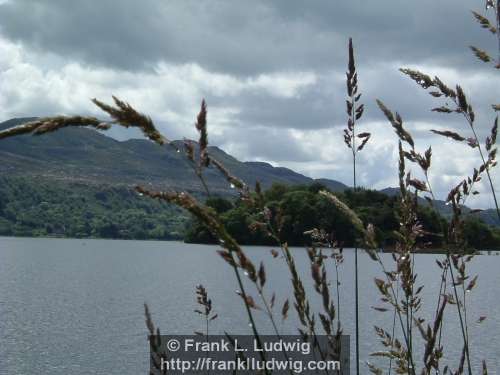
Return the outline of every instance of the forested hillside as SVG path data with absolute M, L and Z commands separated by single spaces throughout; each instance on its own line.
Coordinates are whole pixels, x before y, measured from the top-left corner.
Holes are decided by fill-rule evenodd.
M 303 233 L 314 228 L 323 229 L 332 234 L 334 238 L 345 246 L 354 246 L 356 237 L 352 224 L 328 199 L 317 193 L 323 186 L 319 184 L 308 186 L 289 186 L 275 184 L 263 194 L 266 206 L 270 208 L 273 219 L 280 220 L 282 225 L 280 237 L 287 240 L 290 245 L 306 245 L 310 243 L 310 236 Z M 350 190 L 334 193 L 358 214 L 364 223 L 371 223 L 375 226 L 378 243 L 384 246 L 393 246 L 395 242 L 394 231 L 399 227 L 398 209 L 399 199 L 395 196 L 390 196 L 377 191 L 360 189 L 356 191 Z M 275 241 L 260 230 L 251 232 L 246 229 L 256 222 L 262 222 L 262 214 L 243 202 L 234 202 L 221 198 L 211 198 L 207 202 L 220 216 L 226 228 L 240 243 L 259 245 L 275 245 Z M 500 229 L 490 226 L 471 215 L 466 221 L 465 231 L 469 247 L 479 249 L 500 249 Z M 439 248 L 446 236 L 446 219 L 426 205 L 419 207 L 419 220 L 429 234 L 421 242 L 432 241 L 434 248 Z M 216 243 L 208 232 L 197 220 L 193 220 L 186 235 L 186 241 L 193 242 Z
M 185 157 L 172 146 L 162 147 L 146 140 L 133 139 L 126 141 L 118 141 L 94 130 L 74 128 L 61 130 L 49 136 L 41 137 L 26 135 L 0 141 L 0 235 L 15 236 L 53 236 L 87 238 L 160 239 L 183 239 L 194 242 L 213 242 L 206 230 L 196 223 L 187 226 L 189 216 L 179 209 L 148 199 L 143 199 L 133 192 L 133 186 L 146 184 L 161 189 L 185 190 L 205 200 L 202 186 Z M 315 193 L 322 187 L 334 192 L 360 215 L 362 219 L 375 225 L 380 243 L 390 245 L 394 242 L 392 231 L 398 227 L 395 189 L 386 189 L 382 192 L 367 190 L 353 191 L 338 181 L 325 179 L 315 180 L 285 168 L 277 168 L 263 162 L 242 162 L 216 147 L 210 147 L 209 152 L 233 173 L 251 186 L 258 180 L 265 189 L 266 205 L 283 214 L 283 236 L 292 245 L 305 245 L 309 239 L 302 232 L 315 227 L 333 232 L 339 241 L 348 246 L 354 244 L 354 234 L 348 223 L 330 203 Z M 269 244 L 269 239 L 261 233 L 250 232 L 246 229 L 254 221 L 258 213 L 235 201 L 236 193 L 218 171 L 212 167 L 205 169 L 204 176 L 214 197 L 207 200 L 220 214 L 231 233 L 243 244 Z M 467 231 L 471 245 L 481 248 L 500 248 L 498 229 L 494 229 L 473 217 L 468 218 Z M 443 217 L 429 209 L 422 199 L 421 218 L 428 231 L 437 234 L 432 241 L 438 246 L 442 238 Z M 1 130 L 33 119 L 11 119 L 1 124 Z M 434 204 L 440 214 L 447 218 L 449 208 L 441 200 Z M 491 224 L 497 224 L 494 217 L 486 212 L 478 213 Z M 183 148 L 182 142 L 176 141 L 175 146 Z
M 150 199 L 142 199 L 128 187 L 90 186 L 84 184 L 60 182 L 56 184 L 40 178 L 36 179 L 17 177 L 0 177 L 0 235 L 9 236 L 54 236 L 84 238 L 88 237 L 134 239 L 181 239 L 187 215 L 179 209 Z

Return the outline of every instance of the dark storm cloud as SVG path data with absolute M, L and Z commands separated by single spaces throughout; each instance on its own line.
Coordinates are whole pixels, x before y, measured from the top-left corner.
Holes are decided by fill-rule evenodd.
M 332 126 L 335 122 L 343 119 L 344 110 L 337 107 L 334 103 L 343 103 L 344 97 L 342 91 L 344 84 L 338 85 L 338 90 L 334 90 L 329 79 L 311 84 L 297 90 L 298 94 L 292 97 L 280 96 L 275 96 L 270 93 L 257 90 L 233 97 L 221 96 L 208 96 L 208 101 L 214 105 L 237 107 L 241 109 L 238 118 L 243 122 L 261 126 L 302 129 L 324 128 Z
M 192 125 L 202 98 L 206 98 L 209 106 L 210 142 L 242 160 L 266 160 L 315 177 L 330 177 L 347 183 L 351 182 L 350 159 L 342 142 L 342 129 L 345 125 L 345 77 L 348 37 L 353 36 L 362 100 L 366 107 L 360 127 L 374 135 L 360 159 L 360 181 L 365 185 L 379 188 L 396 184 L 397 142 L 393 130 L 375 104 L 375 98 L 382 99 L 389 108 L 400 113 L 420 149 L 433 145 L 436 190 L 441 197 L 451 181 L 459 180 L 479 164 L 474 152 L 428 132 L 431 128 L 451 129 L 469 137 L 471 132 L 460 115 L 439 115 L 429 109 L 444 104 L 444 100 L 433 98 L 397 70 L 401 67 L 418 68 L 431 75 L 437 74 L 450 86 L 460 83 L 471 100 L 477 116 L 477 132 L 483 140 L 493 124 L 491 106 L 500 93 L 497 72 L 474 58 L 467 47 L 472 44 L 490 51 L 496 51 L 496 39 L 477 25 L 470 13 L 471 8 L 481 10 L 485 1 L 427 0 L 414 1 L 320 0 L 206 0 L 98 0 L 78 1 L 56 0 L 0 0 L 0 113 L 4 118 L 38 115 L 87 113 L 100 115 L 87 99 L 93 97 L 105 99 L 115 94 L 151 116 L 162 130 L 172 138 L 198 137 Z M 132 136 L 119 130 L 112 135 L 121 139 Z
M 345 84 L 343 75 L 319 74 L 314 82 L 297 90 L 297 95 L 290 97 L 277 97 L 268 92 L 250 91 L 242 95 L 230 97 L 224 95 L 218 96 L 205 92 L 208 101 L 213 105 L 235 107 L 240 108 L 239 119 L 244 123 L 263 126 L 299 129 L 323 129 L 344 124 L 346 120 L 345 103 Z M 364 121 L 386 121 L 384 116 L 376 104 L 376 99 L 381 99 L 389 108 L 400 113 L 406 122 L 423 122 L 439 124 L 451 127 L 460 126 L 461 118 L 458 114 L 442 114 L 431 111 L 432 108 L 452 103 L 446 100 L 433 97 L 414 82 L 398 70 L 400 65 L 380 65 L 369 67 L 365 67 L 358 64 L 359 85 L 362 96 L 361 102 L 365 104 Z M 492 93 L 500 93 L 500 88 L 497 84 L 496 72 L 485 70 L 481 74 L 462 85 L 478 116 L 491 113 Z M 458 82 L 451 79 L 447 80 L 441 77 L 450 87 L 454 87 Z M 478 130 L 481 132 L 490 130 L 488 126 Z M 488 122 L 491 116 L 479 120 Z
M 276 163 L 289 162 L 311 162 L 317 160 L 317 155 L 314 155 L 314 150 L 308 150 L 304 148 L 300 141 L 296 139 L 287 131 L 282 129 L 263 127 L 257 127 L 246 129 L 227 129 L 222 136 L 218 136 L 212 137 L 212 142 L 220 145 L 231 153 L 238 154 L 236 153 L 251 155 L 251 160 L 259 160 L 272 161 Z
M 273 1 L 255 0 L 250 2 L 217 0 L 213 1 L 95 0 L 89 1 L 42 0 L 14 0 L 0 6 L 0 21 L 2 33 L 8 37 L 44 51 L 82 60 L 88 63 L 132 70 L 146 68 L 160 61 L 176 63 L 197 63 L 208 70 L 241 75 L 252 75 L 265 72 L 312 69 L 320 70 L 344 67 L 346 36 L 354 37 L 360 50 L 360 61 L 369 64 L 397 59 L 403 62 L 429 62 L 473 66 L 474 60 L 464 55 L 464 49 L 484 36 L 470 16 L 469 8 L 483 5 L 466 2 L 423 0 L 417 2 L 389 1 L 365 1 L 281 0 Z M 495 45 L 492 39 L 490 47 Z
M 240 107 L 239 121 L 253 125 L 305 129 L 326 128 L 345 121 L 343 102 L 345 89 L 343 79 L 339 74 L 345 71 L 347 37 L 354 37 L 361 87 L 366 107 L 365 120 L 382 120 L 374 98 L 380 98 L 410 121 L 449 121 L 428 111 L 439 104 L 396 70 L 399 66 L 432 65 L 447 68 L 464 68 L 485 69 L 467 52 L 467 46 L 477 41 L 491 43 L 494 49 L 494 38 L 488 38 L 472 19 L 469 9 L 483 4 L 455 0 L 407 2 L 393 0 L 380 2 L 311 0 L 307 2 L 291 0 L 255 0 L 251 2 L 218 0 L 209 1 L 101 0 L 72 2 L 64 0 L 16 0 L 0 5 L 0 30 L 3 35 L 42 52 L 51 52 L 68 60 L 132 71 L 152 70 L 161 61 L 172 64 L 195 63 L 209 72 L 220 72 L 238 77 L 254 76 L 276 72 L 313 71 L 317 76 L 316 82 L 300 89 L 299 96 L 274 96 L 262 90 L 247 91 L 238 96 L 216 95 L 208 90 L 203 93 L 214 105 Z M 478 90 L 474 93 L 478 114 L 490 104 L 484 94 L 488 90 Z

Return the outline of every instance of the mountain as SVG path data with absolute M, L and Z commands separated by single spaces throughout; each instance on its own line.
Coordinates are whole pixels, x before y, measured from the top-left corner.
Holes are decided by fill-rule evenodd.
M 132 139 L 125 141 L 119 141 L 92 129 L 74 127 L 62 129 L 49 135 L 36 136 L 26 135 L 0 140 L 0 176 L 28 176 L 72 182 L 81 182 L 91 185 L 124 185 L 149 184 L 159 188 L 183 189 L 194 193 L 202 192 L 203 188 L 184 155 L 171 146 L 160 146 L 148 140 L 142 139 Z M 337 181 L 325 179 L 315 180 L 286 168 L 276 167 L 264 162 L 241 162 L 216 146 L 208 148 L 210 154 L 225 165 L 228 170 L 251 186 L 258 180 L 264 188 L 269 188 L 275 182 L 293 185 L 320 182 L 334 191 L 343 191 L 348 187 Z M 235 193 L 218 171 L 211 167 L 204 171 L 204 176 L 212 192 L 225 195 Z M 0 129 L 5 129 L 35 119 L 33 118 L 19 118 L 9 120 L 0 124 Z M 182 141 L 174 141 L 175 146 L 182 150 L 183 146 Z
M 183 141 L 174 141 L 175 146 L 160 146 L 148 140 L 142 139 L 132 139 L 125 141 L 119 141 L 92 129 L 75 127 L 62 129 L 49 135 L 36 136 L 26 135 L 0 140 L 0 176 L 9 177 L 21 177 L 39 180 L 83 184 L 94 188 L 98 186 L 131 187 L 140 184 L 147 184 L 159 189 L 169 189 L 186 190 L 195 194 L 203 192 L 203 186 L 192 170 L 192 166 L 179 149 L 183 149 Z M 208 153 L 224 164 L 230 172 L 252 186 L 259 181 L 265 190 L 274 183 L 281 183 L 289 185 L 308 185 L 318 182 L 333 191 L 343 191 L 349 187 L 338 181 L 327 179 L 313 179 L 283 167 L 276 167 L 264 162 L 242 162 L 217 147 L 211 146 Z M 210 167 L 203 172 L 212 193 L 223 195 L 235 195 L 235 191 L 216 169 Z M 500 226 L 495 210 L 483 210 L 477 214 L 485 223 Z M 24 123 L 36 118 L 17 118 L 0 123 L 0 130 Z M 451 216 L 451 209 L 442 201 L 435 201 L 434 205 L 443 216 Z M 381 191 L 388 195 L 398 194 L 398 189 L 388 188 Z
M 495 209 L 487 209 L 472 213 L 470 208 L 465 205 L 462 209 L 465 214 L 473 215 L 479 218 L 485 223 L 489 225 L 496 226 L 500 226 L 500 221 L 498 218 L 497 213 Z M 453 214 L 452 207 L 442 200 L 433 200 L 432 205 L 443 217 L 447 218 L 451 218 Z M 399 195 L 399 188 L 386 188 L 379 191 L 383 193 L 390 196 Z M 419 199 L 420 204 L 427 205 L 431 205 L 426 199 L 420 198 Z

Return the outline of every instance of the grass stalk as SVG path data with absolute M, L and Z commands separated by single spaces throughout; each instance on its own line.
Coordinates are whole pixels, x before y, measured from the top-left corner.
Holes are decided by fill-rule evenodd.
M 461 310 L 460 305 L 460 301 L 458 296 L 457 287 L 453 271 L 453 266 L 451 263 L 451 257 L 449 251 L 447 254 L 448 261 L 450 264 L 449 269 L 450 267 L 450 274 L 454 292 L 460 324 L 462 336 L 464 341 L 464 349 L 465 355 L 467 362 L 469 375 L 472 375 L 472 370 L 469 353 L 469 348 L 468 341 Z

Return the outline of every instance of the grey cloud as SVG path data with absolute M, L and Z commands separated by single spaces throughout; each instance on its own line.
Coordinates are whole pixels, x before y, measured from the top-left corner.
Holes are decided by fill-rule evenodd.
M 243 125 L 262 126 L 302 129 L 312 129 L 329 127 L 344 118 L 345 111 L 337 104 L 344 105 L 344 95 L 342 91 L 344 84 L 337 90 L 331 90 L 330 81 L 323 81 L 300 89 L 300 95 L 293 97 L 277 97 L 260 90 L 247 93 L 234 97 L 222 97 L 208 96 L 208 101 L 218 106 L 238 107 L 241 111 L 237 117 Z
M 211 104 L 222 107 L 235 107 L 241 109 L 238 118 L 242 126 L 263 126 L 302 129 L 324 129 L 346 123 L 345 101 L 345 82 L 329 74 L 318 75 L 316 83 L 301 88 L 299 95 L 292 97 L 276 97 L 262 91 L 255 91 L 232 97 L 224 96 L 217 96 L 207 92 L 205 94 Z M 399 112 L 408 126 L 415 122 L 424 122 L 438 126 L 460 129 L 466 124 L 461 116 L 456 114 L 441 114 L 430 110 L 450 102 L 441 98 L 434 98 L 399 71 L 397 65 L 375 66 L 371 70 L 358 65 L 359 85 L 365 107 L 363 122 L 378 121 L 387 121 L 376 104 L 376 99 L 381 99 L 391 110 Z M 494 71 L 489 75 L 486 71 L 463 86 L 478 117 L 478 122 L 482 124 L 478 129 L 480 136 L 486 136 L 492 125 L 491 101 L 500 94 L 500 86 L 496 85 Z M 444 80 L 450 87 L 454 87 L 458 82 Z
M 189 107 L 205 96 L 209 105 L 210 142 L 243 159 L 271 161 L 317 177 L 328 177 L 350 183 L 349 159 L 342 143 L 342 128 L 345 123 L 345 83 L 342 75 L 346 68 L 346 43 L 349 36 L 354 37 L 360 86 L 366 108 L 361 127 L 373 133 L 373 140 L 360 157 L 360 181 L 369 186 L 384 187 L 396 182 L 394 172 L 396 139 L 389 125 L 374 102 L 379 97 L 392 109 L 401 113 L 409 130 L 413 132 L 419 146 L 436 145 L 436 160 L 439 150 L 450 150 L 451 142 L 430 134 L 425 127 L 451 128 L 468 136 L 469 132 L 461 116 L 435 114 L 430 109 L 444 102 L 431 97 L 396 69 L 401 66 L 436 68 L 464 73 L 448 84 L 460 83 L 471 96 L 478 116 L 478 132 L 483 138 L 492 126 L 490 102 L 500 94 L 497 75 L 483 64 L 477 62 L 466 48 L 471 44 L 495 50 L 495 40 L 475 24 L 469 11 L 476 3 L 454 0 L 407 2 L 398 0 L 378 1 L 263 0 L 245 1 L 214 0 L 210 1 L 112 0 L 75 1 L 57 0 L 12 0 L 0 6 L 0 37 L 19 42 L 32 59 L 28 62 L 38 69 L 38 77 L 27 77 L 20 57 L 16 75 L 7 67 L 10 89 L 6 89 L 6 79 L 2 83 L 0 97 L 5 113 L 22 116 L 96 110 L 71 95 L 105 96 L 116 94 L 152 116 L 170 137 L 197 136 L 191 127 L 198 108 L 195 104 L 190 118 Z M 273 73 L 293 75 L 298 72 L 314 73 L 316 81 L 299 88 L 295 96 L 286 97 L 247 82 L 261 75 Z M 436 162 L 435 167 L 440 174 L 461 174 L 477 165 L 477 158 L 456 154 L 456 162 Z M 159 61 L 175 68 L 186 63 L 196 63 L 203 71 L 197 76 L 188 69 L 174 70 L 175 79 L 163 77 L 158 67 Z M 317 133 L 314 142 L 302 142 L 293 136 L 295 131 Z M 79 65 L 78 74 L 71 70 L 61 76 L 59 66 Z M 437 179 L 437 188 L 442 195 L 445 191 L 444 180 Z M 67 84 L 73 80 L 85 81 L 83 86 Z M 315 152 L 327 147 L 330 154 Z M 97 71 L 101 73 L 86 79 L 86 75 Z M 233 78 L 239 88 L 230 88 Z M 123 139 L 124 133 L 117 132 L 114 136 Z M 223 73 L 224 77 L 217 77 L 211 73 Z M 209 82 L 200 82 L 200 76 Z
M 62 0 L 16 0 L 0 5 L 0 21 L 2 33 L 9 37 L 41 50 L 83 60 L 88 63 L 135 70 L 150 67 L 159 61 L 178 63 L 195 62 L 212 71 L 227 72 L 238 75 L 252 75 L 264 72 L 311 69 L 323 70 L 344 67 L 346 36 L 354 37 L 361 53 L 360 61 L 367 64 L 396 59 L 405 62 L 433 62 L 474 67 L 474 58 L 463 54 L 469 44 L 484 40 L 484 32 L 476 26 L 470 15 L 468 2 L 423 0 L 416 2 L 404 2 L 397 0 L 378 2 L 368 2 L 360 0 L 340 2 L 313 0 L 307 2 L 291 0 L 239 2 L 220 0 L 205 2 L 191 0 L 175 1 L 94 0 L 73 2 Z M 491 40 L 485 47 L 495 48 L 495 40 Z
M 221 147 L 242 160 L 263 160 L 272 161 L 277 163 L 288 162 L 308 162 L 315 161 L 318 157 L 310 150 L 308 150 L 285 129 L 264 127 L 254 127 L 237 129 L 231 128 L 225 129 L 221 135 L 212 137 L 213 144 L 221 145 Z

